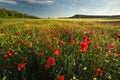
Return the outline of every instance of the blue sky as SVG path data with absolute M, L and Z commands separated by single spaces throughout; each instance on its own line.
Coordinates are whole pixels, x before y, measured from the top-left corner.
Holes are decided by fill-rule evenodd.
M 27 13 L 31 15 L 34 15 L 40 17 L 54 17 L 52 18 L 59 17 L 68 17 L 72 16 L 76 14 L 95 15 L 120 15 L 120 0 L 0 0 L 0 8 L 4 8 L 12 10 L 15 10 L 20 12 Z

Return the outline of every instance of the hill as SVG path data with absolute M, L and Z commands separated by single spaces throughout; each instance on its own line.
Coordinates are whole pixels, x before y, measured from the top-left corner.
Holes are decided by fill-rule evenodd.
M 120 18 L 120 15 L 83 15 L 77 14 L 71 17 L 69 18 Z
M 27 18 L 34 19 L 38 19 L 38 17 L 26 14 L 27 13 L 21 13 L 14 10 L 15 11 L 4 9 L 6 8 L 2 8 L 1 10 L 0 8 L 0 18 Z

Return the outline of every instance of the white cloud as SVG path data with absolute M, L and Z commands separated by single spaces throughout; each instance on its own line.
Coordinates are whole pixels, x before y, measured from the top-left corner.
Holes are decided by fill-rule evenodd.
M 36 3 L 41 4 L 50 4 L 54 2 L 54 0 L 24 0 L 22 1 L 27 1 L 25 2 L 36 4 Z
M 103 0 L 103 2 L 107 5 L 116 5 L 120 4 L 120 0 Z
M 84 12 L 88 12 L 88 10 L 86 9 L 80 9 L 80 11 Z
M 109 9 L 103 12 L 104 14 L 115 15 L 120 15 L 120 9 Z
M 5 3 L 14 4 L 18 3 L 14 0 L 0 0 L 0 2 Z
M 93 9 L 87 9 L 89 10 L 83 9 L 81 9 L 82 12 L 86 14 L 95 15 L 120 15 L 120 5 L 119 7 L 120 3 L 120 0 L 101 0 L 102 2 L 98 3 L 102 5 Z M 95 0 L 90 0 L 93 1 L 97 1 Z
M 104 7 L 103 8 L 99 8 L 97 11 L 92 11 L 96 14 L 101 15 L 119 15 L 120 13 L 120 9 L 119 4 L 120 6 L 120 0 L 102 0 L 104 5 Z
M 92 13 L 90 14 L 97 15 L 119 15 L 120 13 L 120 9 L 113 9 L 109 8 L 103 8 L 105 9 L 100 9 L 93 11 L 89 11 Z

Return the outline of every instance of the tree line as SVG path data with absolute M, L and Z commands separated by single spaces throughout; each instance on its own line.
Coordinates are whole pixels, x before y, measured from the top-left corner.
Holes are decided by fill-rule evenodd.
M 83 15 L 77 14 L 71 17 L 69 18 L 120 18 L 120 15 Z
M 25 13 L 21 13 L 14 10 L 15 11 L 8 10 L 4 8 L 1 9 L 0 7 L 0 18 L 25 18 L 38 19 L 38 17 L 29 15 Z

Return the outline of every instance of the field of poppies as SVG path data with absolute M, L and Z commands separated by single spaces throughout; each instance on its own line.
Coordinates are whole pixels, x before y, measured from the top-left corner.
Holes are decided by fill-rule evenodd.
M 119 80 L 120 78 L 120 26 L 119 21 L 89 21 L 75 21 L 53 20 L 45 20 L 37 19 L 39 20 L 21 19 L 0 19 L 0 80 Z

